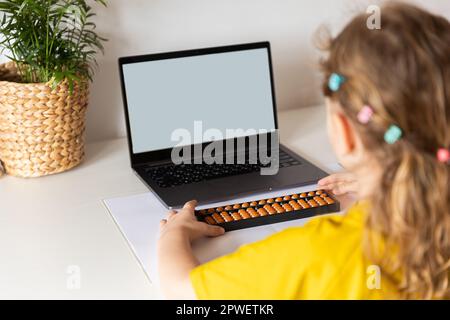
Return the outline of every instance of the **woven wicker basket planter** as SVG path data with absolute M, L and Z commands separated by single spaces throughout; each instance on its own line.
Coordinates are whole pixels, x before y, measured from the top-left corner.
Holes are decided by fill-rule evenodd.
M 6 173 L 12 175 L 20 177 L 36 177 L 58 173 L 68 170 L 78 165 L 83 160 L 84 152 L 85 115 L 87 107 L 88 95 L 88 85 L 75 85 L 71 95 L 68 85 L 64 82 L 53 89 L 47 84 L 43 83 L 28 84 L 16 82 L 20 80 L 13 62 L 0 65 L 0 160 Z

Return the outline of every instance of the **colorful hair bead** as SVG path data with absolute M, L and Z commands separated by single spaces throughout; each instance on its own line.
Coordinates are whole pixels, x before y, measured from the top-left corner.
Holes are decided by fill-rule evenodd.
M 450 150 L 443 148 L 442 148 L 438 150 L 437 154 L 437 158 L 439 162 L 444 163 L 450 163 Z
M 363 124 L 367 124 L 371 119 L 374 113 L 373 109 L 370 106 L 366 105 L 360 111 L 357 116 L 358 121 Z
M 345 77 L 344 77 L 341 75 L 336 73 L 332 73 L 329 79 L 328 86 L 331 91 L 335 92 L 339 91 L 339 90 L 341 86 L 345 81 Z
M 402 131 L 399 127 L 395 125 L 391 125 L 387 131 L 385 133 L 384 138 L 385 142 L 391 145 L 396 143 L 402 136 Z

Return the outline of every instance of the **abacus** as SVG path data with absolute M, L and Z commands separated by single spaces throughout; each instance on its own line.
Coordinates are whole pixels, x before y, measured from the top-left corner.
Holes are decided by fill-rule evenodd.
M 199 210 L 195 211 L 198 220 L 213 225 L 218 225 L 229 231 L 271 224 L 293 220 L 306 218 L 322 214 L 337 212 L 341 209 L 339 203 L 333 195 L 323 190 L 319 190 L 302 193 L 289 195 L 281 197 L 265 199 L 257 201 L 234 204 L 225 206 Z

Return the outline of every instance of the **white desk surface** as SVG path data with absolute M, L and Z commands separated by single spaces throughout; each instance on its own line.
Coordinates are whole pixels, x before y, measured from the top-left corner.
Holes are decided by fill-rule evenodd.
M 86 159 L 82 165 L 66 173 L 35 179 L 23 179 L 7 176 L 0 177 L 0 299 L 151 299 L 157 296 L 156 290 L 148 280 L 102 202 L 105 198 L 148 192 L 146 188 L 132 172 L 129 165 L 128 150 L 124 139 L 87 144 Z M 325 111 L 323 107 L 313 107 L 303 109 L 279 112 L 282 143 L 319 166 L 336 162 L 327 139 L 325 120 Z M 70 290 L 67 285 L 70 275 L 67 270 L 71 266 L 78 266 L 80 270 L 80 288 Z

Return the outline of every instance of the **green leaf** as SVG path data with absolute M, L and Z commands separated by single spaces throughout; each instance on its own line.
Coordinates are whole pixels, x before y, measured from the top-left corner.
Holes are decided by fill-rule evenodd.
M 87 0 L 0 0 L 0 15 L 2 15 L 0 29 L 0 52 L 9 52 L 8 57 L 18 65 L 24 82 L 51 82 L 54 87 L 66 79 L 72 93 L 74 83 L 86 79 L 92 80 L 94 68 L 97 64 L 95 57 L 99 52 L 104 52 L 103 43 L 108 40 L 100 36 L 94 31 L 96 26 L 92 19 L 95 15 Z M 108 2 L 102 0 L 91 0 L 106 7 Z

